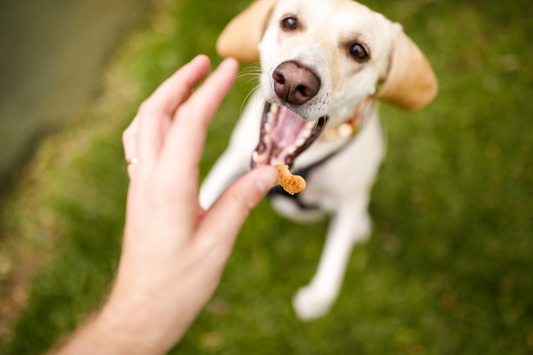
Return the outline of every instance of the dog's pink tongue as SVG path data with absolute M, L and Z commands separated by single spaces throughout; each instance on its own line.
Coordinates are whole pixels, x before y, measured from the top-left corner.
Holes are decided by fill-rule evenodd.
M 271 139 L 275 142 L 278 147 L 285 147 L 295 142 L 300 131 L 302 130 L 306 123 L 301 117 L 282 106 L 280 106 L 280 110 L 274 127 L 272 127 L 270 135 Z

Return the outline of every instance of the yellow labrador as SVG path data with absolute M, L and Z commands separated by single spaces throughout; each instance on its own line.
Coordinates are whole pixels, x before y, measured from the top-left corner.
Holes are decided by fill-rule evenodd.
M 201 187 L 200 202 L 205 209 L 211 206 L 223 190 L 237 177 L 249 169 L 266 164 L 286 164 L 293 172 L 302 174 L 307 181 L 307 189 L 294 197 L 273 190 L 271 198 L 274 208 L 283 215 L 298 221 L 314 220 L 328 213 L 332 216 L 325 246 L 316 274 L 308 285 L 300 289 L 293 298 L 293 305 L 298 316 L 303 320 L 311 320 L 327 313 L 338 295 L 352 248 L 371 234 L 371 221 L 367 211 L 371 188 L 385 152 L 385 143 L 375 100 L 381 100 L 407 110 L 417 110 L 431 102 L 437 93 L 437 80 L 429 63 L 416 45 L 404 33 L 400 25 L 356 2 L 349 0 L 257 0 L 230 22 L 219 38 L 216 48 L 222 57 L 232 56 L 243 62 L 261 62 L 261 88 L 250 101 L 234 131 L 228 148 L 217 162 Z

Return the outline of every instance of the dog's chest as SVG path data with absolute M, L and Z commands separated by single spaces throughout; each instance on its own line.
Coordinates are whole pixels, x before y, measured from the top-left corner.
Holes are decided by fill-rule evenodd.
M 302 193 L 301 200 L 311 203 L 317 203 L 325 199 L 343 200 L 370 186 L 374 180 L 385 152 L 385 141 L 379 117 L 376 110 L 372 110 L 366 119 L 364 126 L 355 138 L 348 140 L 339 140 L 335 142 L 318 142 L 312 146 L 296 160 L 293 169 L 293 173 L 304 172 L 307 183 L 307 189 Z

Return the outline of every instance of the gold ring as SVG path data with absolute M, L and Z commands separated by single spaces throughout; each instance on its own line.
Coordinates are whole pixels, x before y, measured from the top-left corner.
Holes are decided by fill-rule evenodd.
M 132 158 L 128 160 L 127 159 L 127 164 L 128 166 L 133 164 L 137 164 L 139 161 L 140 160 L 136 157 L 134 157 Z

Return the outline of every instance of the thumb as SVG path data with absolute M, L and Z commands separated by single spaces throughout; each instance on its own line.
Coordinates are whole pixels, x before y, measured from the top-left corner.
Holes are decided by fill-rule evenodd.
M 242 176 L 227 189 L 207 213 L 198 229 L 198 236 L 201 238 L 214 238 L 213 242 L 217 243 L 229 243 L 230 249 L 233 244 L 233 242 L 242 225 L 252 209 L 256 206 L 269 190 L 279 180 L 279 173 L 277 169 L 271 166 L 266 166 L 251 171 Z

